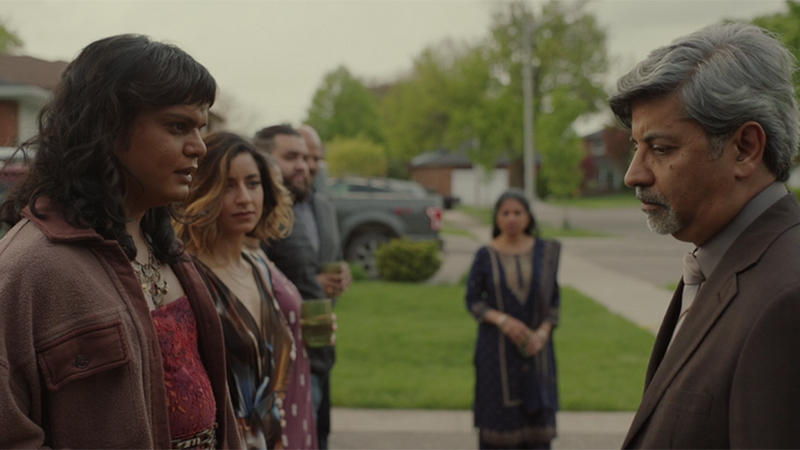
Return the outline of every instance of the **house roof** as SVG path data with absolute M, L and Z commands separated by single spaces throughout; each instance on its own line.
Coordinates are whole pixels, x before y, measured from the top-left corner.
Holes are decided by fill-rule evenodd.
M 68 63 L 63 61 L 46 61 L 28 56 L 0 55 L 0 80 L 9 83 L 22 83 L 37 86 L 48 90 L 52 90 L 60 80 L 61 74 Z
M 435 151 L 421 154 L 413 158 L 410 162 L 410 166 L 414 168 L 419 168 L 426 167 L 430 168 L 437 167 L 469 167 L 473 166 L 466 154 L 459 152 L 450 152 L 444 149 L 440 149 Z
M 442 167 L 457 168 L 469 168 L 473 167 L 473 163 L 466 154 L 466 150 L 462 148 L 461 150 L 454 152 L 443 149 L 421 154 L 413 158 L 410 162 L 410 168 L 438 168 Z M 500 157 L 496 163 L 496 167 L 504 167 L 510 164 L 508 157 Z

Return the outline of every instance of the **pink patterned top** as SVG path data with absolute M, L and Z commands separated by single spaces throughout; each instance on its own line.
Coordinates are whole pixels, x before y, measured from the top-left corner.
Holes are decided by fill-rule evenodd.
M 293 334 L 297 347 L 297 356 L 289 385 L 284 402 L 284 407 L 286 414 L 286 425 L 283 431 L 284 447 L 288 449 L 317 449 L 318 445 L 313 403 L 311 395 L 310 363 L 303 340 L 300 319 L 302 297 L 296 286 L 269 260 L 269 269 L 273 279 L 273 286 L 276 298 Z
M 173 302 L 151 311 L 162 354 L 170 429 L 172 439 L 188 438 L 212 426 L 216 419 L 216 404 L 208 375 L 199 355 L 197 327 L 196 320 L 187 296 L 184 296 Z

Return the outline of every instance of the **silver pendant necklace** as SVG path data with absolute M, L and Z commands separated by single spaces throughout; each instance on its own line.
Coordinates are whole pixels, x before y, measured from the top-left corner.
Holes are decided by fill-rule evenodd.
M 160 264 L 148 247 L 148 263 L 142 264 L 135 260 L 131 261 L 134 271 L 141 285 L 143 291 L 150 296 L 156 308 L 162 307 L 164 301 L 164 297 L 167 293 L 169 288 L 166 280 L 162 278 L 160 271 Z

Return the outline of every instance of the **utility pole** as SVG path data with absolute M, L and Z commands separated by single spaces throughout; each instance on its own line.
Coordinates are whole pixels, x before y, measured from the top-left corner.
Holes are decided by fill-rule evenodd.
M 530 202 L 536 201 L 536 177 L 534 139 L 533 75 L 531 43 L 534 32 L 534 24 L 530 17 L 531 16 L 527 16 L 523 34 L 523 65 L 522 70 L 523 92 L 524 159 L 524 182 L 525 192 Z

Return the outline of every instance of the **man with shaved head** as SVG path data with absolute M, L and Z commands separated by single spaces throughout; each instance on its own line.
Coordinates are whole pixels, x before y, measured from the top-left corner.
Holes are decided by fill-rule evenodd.
M 318 266 L 322 271 L 316 275 L 327 296 L 335 299 L 347 290 L 352 280 L 348 265 L 341 263 L 339 273 L 324 270 L 329 265 L 343 260 L 342 251 L 336 215 L 334 207 L 328 199 L 313 190 L 314 181 L 320 170 L 320 165 L 324 163 L 324 146 L 316 130 L 308 125 L 302 125 L 297 130 L 305 142 L 309 153 L 305 157 L 309 170 L 309 179 L 310 193 L 306 200 L 295 205 L 295 213 L 315 244 Z M 334 346 L 318 349 L 313 349 L 310 353 L 312 364 L 312 391 L 314 403 L 317 413 L 317 430 L 320 449 L 327 449 L 330 430 L 330 371 L 335 361 Z

